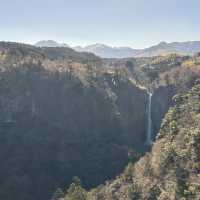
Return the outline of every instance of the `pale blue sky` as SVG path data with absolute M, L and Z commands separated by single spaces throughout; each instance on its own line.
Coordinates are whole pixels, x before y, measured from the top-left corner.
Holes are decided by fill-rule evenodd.
M 0 0 L 0 40 L 24 42 L 29 43 L 34 43 L 39 40 L 47 39 L 51 39 L 67 43 L 71 45 L 85 45 L 93 43 L 103 43 L 114 46 L 131 46 L 135 48 L 143 48 L 157 43 L 161 41 L 177 41 L 200 40 L 200 0 Z

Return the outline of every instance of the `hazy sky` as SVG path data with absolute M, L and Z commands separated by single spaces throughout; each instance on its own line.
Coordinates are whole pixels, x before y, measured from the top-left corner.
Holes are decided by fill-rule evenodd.
M 67 43 L 71 45 L 84 45 L 94 43 L 103 43 L 114 46 L 131 46 L 135 48 L 143 48 L 162 41 L 177 41 L 200 40 L 200 0 L 0 0 L 0 40 L 25 42 L 28 43 L 34 43 L 39 40 L 47 39 L 51 39 Z

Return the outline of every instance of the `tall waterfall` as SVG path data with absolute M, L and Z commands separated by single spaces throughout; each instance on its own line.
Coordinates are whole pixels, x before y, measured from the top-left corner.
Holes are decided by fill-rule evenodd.
M 152 138 L 152 114 L 151 116 L 152 108 L 152 93 L 150 92 L 148 92 L 148 99 L 147 114 L 147 124 L 146 139 L 146 143 L 147 145 L 151 145 L 153 143 Z

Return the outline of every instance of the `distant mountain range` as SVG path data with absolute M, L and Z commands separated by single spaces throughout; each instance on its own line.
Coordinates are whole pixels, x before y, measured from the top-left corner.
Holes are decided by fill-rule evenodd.
M 174 53 L 186 55 L 192 55 L 197 53 L 200 52 L 200 41 L 179 42 L 175 42 L 171 43 L 162 42 L 154 46 L 148 47 L 150 48 L 140 49 L 135 49 L 128 47 L 113 47 L 102 44 L 96 44 L 83 47 L 80 46 L 72 47 L 66 44 L 62 44 L 52 40 L 43 40 L 45 41 L 40 41 L 35 44 L 35 46 L 40 47 L 69 47 L 77 51 L 82 52 L 90 52 L 95 54 L 98 56 L 105 58 L 114 58 L 135 57 L 149 57 Z
M 35 46 L 40 47 L 69 47 L 69 45 L 63 43 L 59 43 L 53 40 L 42 40 L 44 41 L 40 41 L 35 44 Z
M 74 46 L 74 50 L 78 51 L 82 51 L 91 52 L 101 57 L 106 58 L 117 58 L 132 57 L 137 54 L 140 50 L 129 48 L 131 47 L 112 47 L 102 44 L 93 44 L 95 45 L 91 45 L 84 47 L 79 47 L 81 46 L 75 47 Z

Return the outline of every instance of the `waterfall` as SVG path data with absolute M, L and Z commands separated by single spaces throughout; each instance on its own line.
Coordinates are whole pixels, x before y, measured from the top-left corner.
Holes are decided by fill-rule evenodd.
M 146 134 L 147 132 L 146 137 L 146 143 L 147 145 L 151 145 L 153 143 L 152 138 L 152 118 L 151 114 L 152 110 L 152 93 L 150 92 L 148 92 L 148 99 L 147 114 L 147 129 Z

